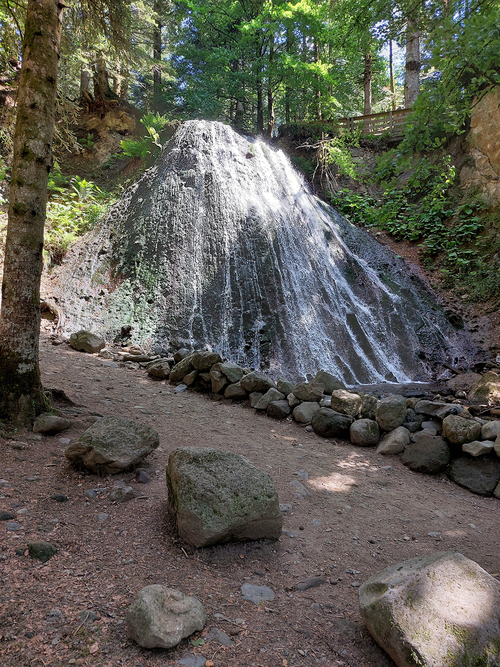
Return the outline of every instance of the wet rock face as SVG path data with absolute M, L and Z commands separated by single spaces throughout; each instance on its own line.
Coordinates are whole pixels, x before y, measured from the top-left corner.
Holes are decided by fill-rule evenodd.
M 268 368 L 297 380 L 324 368 L 329 371 L 329 392 L 349 384 L 425 378 L 426 368 L 414 350 L 424 351 L 433 362 L 445 356 L 445 349 L 454 348 L 458 336 L 417 280 L 411 280 L 408 268 L 398 258 L 309 194 L 306 187 L 283 154 L 259 142 L 251 143 L 219 122 L 189 121 L 182 126 L 166 147 L 156 165 L 125 193 L 106 221 L 92 232 L 86 244 L 69 254 L 67 268 L 61 268 L 54 293 L 71 327 L 94 328 L 115 338 L 125 321 L 131 323 L 134 340 L 160 345 L 173 338 L 192 350 L 210 344 L 216 353 L 248 368 Z M 245 158 L 251 149 L 253 160 Z

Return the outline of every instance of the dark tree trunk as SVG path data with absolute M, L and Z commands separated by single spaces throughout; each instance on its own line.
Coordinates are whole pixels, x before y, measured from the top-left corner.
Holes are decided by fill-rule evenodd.
M 2 291 L 2 304 L 0 320 L 0 415 L 17 424 L 28 424 L 40 412 L 49 406 L 42 389 L 39 365 L 40 282 L 43 263 L 42 255 L 48 176 L 52 163 L 52 145 L 55 116 L 56 88 L 61 30 L 62 3 L 57 0 L 28 0 L 23 48 L 23 58 L 18 93 L 18 107 L 14 141 L 14 153 L 9 203 L 8 223 Z
M 154 65 L 153 74 L 153 98 L 157 106 L 160 95 L 162 74 L 161 73 L 162 47 L 162 31 L 163 25 L 160 16 L 160 4 L 159 0 L 156 0 L 154 6 L 154 11 L 156 15 L 155 25 L 153 35 L 153 59 L 158 62 Z
M 393 111 L 396 109 L 395 84 L 394 79 L 393 50 L 392 38 L 389 42 L 389 63 L 390 81 L 391 103 L 391 107 Z
M 94 95 L 95 99 L 101 99 L 105 100 L 106 98 L 113 97 L 109 83 L 108 74 L 104 57 L 102 53 L 98 53 L 96 60 L 96 71 L 94 79 Z
M 292 90 L 288 84 L 285 89 L 285 120 L 286 124 L 290 124 L 291 120 L 291 109 L 290 102 L 292 95 Z M 287 26 L 286 33 L 286 50 L 287 54 L 291 53 L 293 42 L 293 31 L 291 27 Z
M 364 75 L 363 79 L 364 95 L 364 115 L 370 115 L 372 112 L 372 55 L 369 50 L 364 57 Z
M 316 104 L 316 119 L 320 122 L 322 119 L 321 81 L 319 76 L 317 76 L 317 88 L 315 92 Z M 319 47 L 319 43 L 315 38 L 314 43 L 314 62 L 318 63 L 320 58 Z
M 268 112 L 267 135 L 272 138 L 275 124 L 274 96 L 272 86 L 272 72 L 274 57 L 274 36 L 272 35 L 270 40 L 269 51 L 268 71 L 267 90 L 267 110 Z
M 263 134 L 264 128 L 264 121 L 263 98 L 263 86 L 260 72 L 257 81 L 257 109 L 256 128 L 257 134 Z

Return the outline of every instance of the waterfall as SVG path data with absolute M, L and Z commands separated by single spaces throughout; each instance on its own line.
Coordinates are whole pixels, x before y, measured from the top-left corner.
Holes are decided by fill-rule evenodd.
M 135 339 L 150 347 L 166 345 L 171 341 L 196 348 L 208 344 L 226 358 L 243 365 L 298 379 L 324 368 L 349 384 L 428 379 L 428 369 L 422 359 L 442 360 L 454 353 L 453 330 L 424 287 L 401 260 L 313 195 L 284 154 L 261 141 L 251 141 L 219 122 L 191 121 L 184 123 L 163 150 L 157 162 L 124 195 L 106 219 L 69 255 L 65 266 L 54 279 L 54 293 L 66 315 L 69 329 L 88 328 L 114 337 L 124 325 L 132 323 Z

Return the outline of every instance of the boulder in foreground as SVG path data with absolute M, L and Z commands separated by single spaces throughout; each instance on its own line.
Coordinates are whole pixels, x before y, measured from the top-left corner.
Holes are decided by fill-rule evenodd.
M 177 590 L 158 584 L 147 586 L 140 591 L 129 608 L 126 617 L 127 630 L 131 638 L 141 646 L 147 648 L 172 648 L 194 632 L 202 630 L 206 621 L 206 614 L 203 606 L 197 598 L 188 596 Z
M 284 519 L 279 506 L 278 495 L 270 476 L 247 462 L 239 455 L 214 449 L 186 448 L 174 450 L 170 455 L 167 470 L 168 500 L 170 510 L 175 519 L 179 535 L 197 548 L 225 542 L 264 539 L 279 539 Z
M 500 583 L 473 561 L 456 552 L 440 552 L 398 563 L 371 577 L 359 590 L 360 613 L 371 635 L 391 657 L 398 667 L 468 667 L 473 665 L 493 667 L 500 659 Z
M 116 474 L 128 469 L 137 464 L 158 447 L 159 443 L 159 435 L 155 430 L 147 426 L 123 418 L 108 416 L 101 419 L 94 424 L 65 450 L 65 455 L 73 464 L 99 474 Z

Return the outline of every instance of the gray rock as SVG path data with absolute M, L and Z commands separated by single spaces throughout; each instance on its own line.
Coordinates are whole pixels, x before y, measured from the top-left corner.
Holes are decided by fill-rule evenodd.
M 360 419 L 352 422 L 350 429 L 350 437 L 351 443 L 358 446 L 367 447 L 378 445 L 380 438 L 380 429 L 378 424 L 376 421 L 368 419 Z
M 382 430 L 387 431 L 391 431 L 404 423 L 407 414 L 406 401 L 405 397 L 396 394 L 391 396 L 381 399 L 378 404 L 376 411 L 375 418 Z
M 239 382 L 243 376 L 244 372 L 242 368 L 236 364 L 229 362 L 225 362 L 220 364 L 220 369 L 224 374 L 232 385 Z
M 493 458 L 486 458 L 472 459 L 468 457 L 460 457 L 452 462 L 447 472 L 448 476 L 456 483 L 479 495 L 488 496 L 492 495 L 500 481 L 500 460 Z
M 444 471 L 447 467 L 450 461 L 451 455 L 448 445 L 442 437 L 416 434 L 418 437 L 415 443 L 407 446 L 404 451 L 401 458 L 401 462 L 412 471 L 430 474 L 437 474 Z
M 232 453 L 213 449 L 186 448 L 174 450 L 170 455 L 167 470 L 168 499 L 169 509 L 175 519 L 180 537 L 197 547 L 220 543 L 268 538 L 279 539 L 284 518 L 279 508 L 278 495 L 270 476 L 251 465 L 240 456 Z
M 155 362 L 147 368 L 147 372 L 149 376 L 155 379 L 165 379 L 169 377 L 170 373 L 170 365 L 166 359 L 162 359 Z
M 286 396 L 287 396 L 294 391 L 293 390 L 294 385 L 292 382 L 282 379 L 284 378 L 279 378 L 276 383 L 276 386 L 278 390 Z
M 424 416 L 421 414 L 417 415 L 417 414 L 413 408 L 407 408 L 407 414 L 405 420 L 402 425 L 409 431 L 412 433 L 419 431 L 424 420 Z M 408 398 L 407 403 L 408 405 Z
M 175 393 L 184 393 L 186 390 L 187 392 L 188 387 L 186 384 L 180 384 L 176 386 L 174 390 Z M 149 412 L 148 414 L 150 414 Z
M 296 498 L 308 498 L 312 497 L 312 493 L 300 482 L 298 480 L 294 480 L 289 484 L 294 490 L 294 494 Z
M 334 376 L 331 374 L 323 370 L 317 371 L 317 373 L 313 381 L 314 383 L 318 383 L 323 385 L 324 389 L 323 390 L 324 393 L 330 395 L 335 390 L 346 389 L 345 385 Z
M 229 380 L 226 375 L 222 372 L 221 368 L 222 364 L 216 362 L 212 367 L 210 371 L 211 384 L 211 388 L 213 393 L 220 393 L 230 384 Z
M 267 408 L 266 412 L 267 416 L 271 418 L 280 420 L 285 419 L 291 414 L 291 409 L 287 402 L 284 398 L 283 400 L 274 401 L 270 402 Z
M 173 357 L 176 364 L 192 354 L 190 350 L 186 348 L 181 348 L 174 353 Z
M 289 405 L 292 410 L 299 405 L 300 405 L 301 401 L 292 393 L 288 394 L 287 396 L 287 400 Z
M 65 450 L 65 457 L 76 465 L 101 474 L 116 474 L 136 465 L 159 446 L 159 436 L 157 432 L 148 426 L 139 424 L 127 419 L 116 417 L 104 417 L 95 423 Z
M 199 373 L 199 371 L 195 369 L 186 375 L 182 380 L 182 384 L 186 385 L 188 387 L 192 386 L 196 381 L 198 377 Z
M 293 418 L 296 422 L 301 423 L 307 424 L 311 423 L 315 413 L 320 409 L 320 405 L 316 402 L 304 402 L 301 403 L 293 409 Z
M 410 431 L 403 426 L 400 426 L 385 435 L 380 442 L 377 448 L 377 453 L 385 455 L 395 455 L 401 453 L 410 442 Z
M 31 558 L 39 560 L 43 563 L 47 562 L 51 558 L 57 553 L 57 548 L 53 545 L 47 542 L 43 541 L 36 541 L 28 543 L 28 551 Z
M 285 396 L 275 388 L 270 388 L 259 400 L 254 407 L 257 410 L 266 410 L 269 404 L 273 401 L 279 401 L 286 398 Z
M 496 487 L 493 493 L 494 497 L 499 498 L 500 500 L 500 482 Z
M 434 434 L 439 434 L 442 430 L 442 426 L 441 422 L 434 420 L 429 420 L 425 421 L 422 421 L 421 427 L 425 430 L 426 429 L 431 429 L 435 431 L 436 433 Z
M 209 372 L 213 365 L 220 363 L 222 359 L 218 353 L 207 351 L 195 351 L 192 356 L 191 362 L 195 369 L 199 370 L 201 372 Z
M 150 356 L 146 354 L 141 354 L 134 353 L 130 354 L 125 354 L 122 356 L 122 360 L 137 363 L 145 362 L 149 362 L 151 361 L 151 357 Z
M 108 496 L 110 501 L 119 503 L 128 501 L 134 498 L 135 496 L 134 490 L 131 486 L 127 486 L 122 483 L 114 485 L 110 491 Z
M 448 415 L 443 421 L 443 436 L 453 444 L 460 445 L 479 439 L 481 432 L 481 424 L 473 420 L 469 420 L 459 416 L 453 415 Z
M 482 425 L 481 430 L 481 440 L 490 440 L 494 441 L 500 434 L 500 421 L 490 421 Z
M 326 584 L 326 580 L 322 577 L 310 577 L 298 583 L 293 586 L 294 589 L 300 591 L 304 591 Z
M 361 413 L 362 399 L 360 395 L 346 390 L 333 390 L 331 396 L 331 401 L 330 405 L 332 409 L 342 414 L 346 414 L 355 418 Z
M 15 518 L 14 514 L 10 513 L 12 512 L 4 511 L 0 511 L 0 521 L 9 521 Z
M 426 400 L 421 400 L 416 403 L 415 408 L 416 413 L 436 417 L 442 420 L 450 415 L 458 415 L 462 413 L 464 409 L 461 405 L 455 404 L 450 404 L 441 402 Z
M 489 405 L 494 405 L 500 403 L 500 377 L 496 372 L 488 371 L 473 385 L 469 392 L 468 397 L 470 401 L 480 403 L 485 403 Z
M 320 410 L 316 412 L 312 420 L 312 426 L 315 432 L 323 437 L 330 438 L 338 437 L 348 439 L 349 435 L 350 427 L 353 421 L 353 418 L 346 415 L 343 415 L 329 408 L 320 408 Z
M 60 416 L 43 413 L 37 417 L 33 425 L 33 433 L 54 433 L 63 431 L 71 427 L 71 422 L 68 420 Z
M 243 376 L 240 381 L 241 386 L 249 393 L 257 392 L 264 393 L 270 388 L 274 387 L 274 382 L 269 378 L 262 373 L 254 371 Z
M 324 390 L 324 385 L 320 383 L 316 382 L 308 383 L 310 382 L 305 382 L 296 384 L 293 389 L 293 393 L 298 399 L 302 401 L 313 402 L 320 402 L 323 396 Z
M 135 470 L 135 479 L 137 483 L 142 484 L 146 484 L 150 483 L 151 479 L 149 475 L 146 470 L 140 468 Z
M 175 664 L 181 665 L 183 667 L 205 667 L 206 663 L 206 658 L 200 655 L 190 654 L 187 656 L 179 660 Z
M 435 667 L 475 665 L 493 666 L 499 654 L 500 636 L 500 583 L 475 563 L 457 552 L 440 552 L 396 564 L 375 575 L 359 588 L 360 613 L 370 633 L 377 642 L 391 657 L 398 667 Z
M 490 454 L 494 452 L 494 441 L 483 440 L 485 441 L 475 441 L 463 444 L 462 447 L 462 451 L 474 457 Z
M 196 598 L 185 595 L 180 591 L 157 584 L 144 587 L 138 594 L 129 608 L 126 615 L 126 624 L 129 635 L 136 643 L 145 648 L 170 648 L 176 646 L 184 638 L 190 636 L 193 632 L 202 630 L 206 621 L 206 614 L 203 606 Z
M 104 340 L 98 336 L 82 329 L 81 331 L 71 334 L 69 343 L 72 348 L 79 351 L 84 351 L 88 353 L 96 353 L 103 349 L 106 345 Z
M 247 397 L 247 393 L 243 387 L 242 387 L 240 382 L 237 382 L 226 387 L 224 394 L 225 398 L 234 399 L 239 399 Z
M 250 406 L 254 409 L 261 398 L 263 394 L 260 392 L 251 392 L 249 395 Z
M 5 528 L 7 532 L 17 532 L 21 530 L 23 526 L 19 523 L 15 521 L 7 521 L 5 524 Z
M 205 635 L 205 640 L 208 641 L 215 640 L 219 642 L 222 646 L 229 647 L 233 646 L 235 643 L 225 632 L 217 628 L 213 628 Z M 202 666 L 205 667 L 205 665 Z
M 378 404 L 378 399 L 375 395 L 371 394 L 361 394 L 361 418 L 375 420 L 376 409 Z
M 266 586 L 253 585 L 248 583 L 244 583 L 241 587 L 242 599 L 250 601 L 257 605 L 264 601 L 271 601 L 275 599 L 275 595 L 274 591 L 270 588 Z
M 88 489 L 84 491 L 84 497 L 89 500 L 92 500 L 96 498 L 97 496 L 97 492 L 94 490 L 96 489 Z
M 179 382 L 184 379 L 183 378 L 194 370 L 195 370 L 192 361 L 192 355 L 188 355 L 180 361 L 174 365 L 170 372 L 169 378 L 172 383 Z

